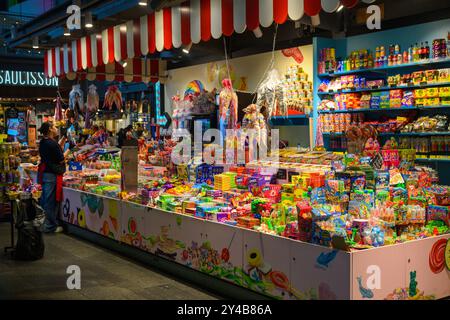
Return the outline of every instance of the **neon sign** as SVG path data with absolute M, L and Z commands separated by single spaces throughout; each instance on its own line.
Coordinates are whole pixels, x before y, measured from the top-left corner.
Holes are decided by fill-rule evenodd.
M 58 87 L 59 79 L 56 77 L 50 78 L 46 78 L 43 72 L 20 71 L 6 70 L 0 70 L 0 85 L 24 86 L 35 87 Z

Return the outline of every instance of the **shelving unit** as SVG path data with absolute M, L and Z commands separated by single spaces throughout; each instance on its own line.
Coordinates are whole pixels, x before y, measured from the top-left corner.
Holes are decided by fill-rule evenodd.
M 320 80 L 348 75 L 364 75 L 367 79 L 376 77 L 386 79 L 390 75 L 397 73 L 404 74 L 419 70 L 423 70 L 446 67 L 450 67 L 450 58 L 444 59 L 430 59 L 418 62 L 368 69 L 361 69 L 342 72 L 334 72 L 319 74 L 317 76 Z M 450 105 L 439 105 L 427 106 L 419 105 L 417 106 L 406 106 L 398 108 L 387 108 L 373 109 L 369 108 L 345 110 L 318 110 L 316 114 L 336 114 L 357 113 L 372 114 L 376 117 L 385 114 L 399 114 L 416 112 L 418 117 L 421 114 L 430 114 L 437 113 L 450 114 Z M 316 92 L 318 99 L 333 99 L 335 95 L 341 94 L 366 93 L 388 91 L 397 89 L 410 90 L 426 88 L 450 86 L 450 82 L 423 82 L 419 84 L 399 86 L 387 86 L 346 90 L 332 90 L 324 92 Z M 450 132 L 385 132 L 378 135 L 382 140 L 392 137 L 421 137 L 444 136 L 449 136 Z M 323 133 L 324 142 L 327 149 L 335 151 L 345 151 L 339 146 L 344 146 L 343 140 L 339 144 L 339 139 L 345 139 L 345 134 L 341 133 Z M 426 162 L 448 162 L 450 159 L 446 158 L 429 158 L 435 155 L 431 153 L 422 153 L 417 161 Z M 450 156 L 450 152 L 437 153 L 437 156 Z M 330 141 L 333 139 L 337 139 L 338 148 L 331 148 L 332 145 L 336 146 L 336 141 Z
M 310 115 L 304 114 L 302 115 L 281 116 L 273 116 L 269 119 L 269 123 L 273 126 L 280 126 L 301 125 L 309 125 L 310 119 Z
M 417 68 L 426 70 L 432 67 L 436 67 L 450 63 L 450 58 L 446 58 L 444 59 L 429 59 L 418 62 L 408 63 L 390 66 L 385 66 L 376 68 L 366 69 L 359 69 L 342 72 L 338 72 L 324 73 L 317 75 L 320 77 L 337 77 L 341 76 L 358 74 L 365 73 L 377 73 L 398 70 L 408 68 Z
M 431 136 L 450 136 L 450 132 L 448 131 L 443 131 L 441 132 L 387 132 L 379 133 L 378 136 L 402 136 L 406 137 L 411 136 L 420 136 L 424 137 Z M 335 137 L 345 136 L 344 133 L 323 133 L 324 136 L 337 136 Z
M 363 88 L 348 90 L 329 91 L 325 92 L 318 92 L 318 96 L 323 97 L 323 96 L 327 96 L 339 94 L 355 93 L 364 92 L 376 92 L 393 90 L 400 89 L 413 89 L 428 88 L 435 87 L 450 86 L 450 82 L 441 82 L 437 83 L 424 83 L 419 85 L 397 86 L 385 86 L 381 87 Z
M 396 108 L 381 108 L 377 109 L 367 108 L 358 109 L 342 110 L 324 110 L 318 111 L 319 114 L 323 114 L 346 113 L 353 113 L 374 112 L 393 112 L 410 111 L 414 111 L 414 110 L 418 111 L 435 110 L 437 109 L 441 111 L 448 111 L 450 110 L 450 106 L 442 105 L 437 105 L 435 106 L 411 106 Z

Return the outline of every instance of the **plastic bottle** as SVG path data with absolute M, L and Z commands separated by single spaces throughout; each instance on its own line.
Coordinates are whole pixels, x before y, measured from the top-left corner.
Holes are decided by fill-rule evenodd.
M 429 59 L 430 55 L 430 48 L 428 42 L 429 41 L 426 41 L 425 46 L 424 59 Z
M 419 60 L 419 56 L 418 49 L 419 51 L 418 44 L 419 43 L 415 43 L 414 47 L 413 48 L 413 61 L 415 62 Z

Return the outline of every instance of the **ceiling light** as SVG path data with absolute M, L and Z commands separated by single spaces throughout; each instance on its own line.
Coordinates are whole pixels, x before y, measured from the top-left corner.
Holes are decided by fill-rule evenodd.
M 257 28 L 253 30 L 253 32 L 256 38 L 260 38 L 263 36 L 262 29 L 261 31 L 260 27 L 257 27 Z
M 64 30 L 64 36 L 70 36 L 71 34 L 69 29 L 65 27 Z
M 320 25 L 320 18 L 319 14 L 316 15 L 311 17 L 311 22 L 313 27 L 316 27 Z
M 337 10 L 336 12 L 340 12 L 344 7 L 343 5 L 340 5 Z
M 147 6 L 147 0 L 141 0 L 140 2 L 139 0 L 139 5 L 142 6 Z
M 88 28 L 92 28 L 93 26 L 93 17 L 91 12 L 87 12 L 85 18 L 85 27 Z
M 37 98 L 37 101 L 41 101 L 42 99 L 41 98 Z
M 127 61 L 121 61 L 119 62 L 124 69 L 127 65 Z
M 38 37 L 34 37 L 33 40 L 33 41 L 32 45 L 33 49 L 38 49 L 39 47 L 39 41 Z
M 192 41 L 189 45 L 185 46 L 182 50 L 185 54 L 189 54 L 192 47 Z

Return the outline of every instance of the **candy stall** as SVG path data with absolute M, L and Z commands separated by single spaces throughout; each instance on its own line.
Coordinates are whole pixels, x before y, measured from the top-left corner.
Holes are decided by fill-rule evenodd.
M 81 171 L 72 171 L 64 177 L 64 197 L 61 219 L 67 223 L 160 257 L 267 296 L 279 299 L 435 299 L 449 296 L 450 248 L 449 220 L 450 188 L 436 184 L 436 172 L 427 168 L 411 164 L 408 170 L 395 168 L 384 170 L 375 170 L 366 157 L 351 156 L 325 152 L 298 153 L 295 149 L 280 151 L 279 162 L 250 162 L 245 166 L 222 167 L 204 164 L 190 164 L 169 169 L 145 164 L 142 160 L 138 167 L 138 192 L 129 192 L 122 189 L 120 163 L 117 159 L 91 161 L 89 167 Z M 159 152 L 147 156 L 162 160 L 168 154 Z M 164 149 L 168 152 L 173 144 L 166 142 Z

